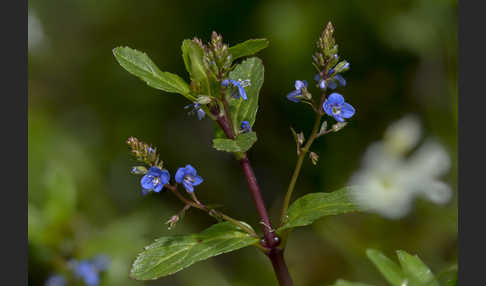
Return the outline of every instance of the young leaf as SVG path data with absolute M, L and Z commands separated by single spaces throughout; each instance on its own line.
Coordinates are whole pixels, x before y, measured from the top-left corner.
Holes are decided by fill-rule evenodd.
M 138 77 L 147 83 L 151 87 L 172 93 L 178 93 L 184 95 L 188 95 L 190 92 L 189 85 L 181 78 L 177 75 L 167 72 L 162 72 L 145 53 L 126 47 L 118 47 L 112 50 L 116 59 L 122 67 L 132 74 Z
M 331 286 L 371 286 L 373 285 L 362 283 L 356 282 L 352 282 L 340 279 L 339 279 Z
M 277 231 L 278 232 L 287 229 L 311 224 L 318 219 L 325 216 L 342 214 L 361 210 L 360 208 L 351 201 L 349 193 L 351 187 L 346 187 L 330 193 L 311 193 L 303 196 L 290 205 L 287 214 L 287 218 L 285 222 Z
M 182 50 L 184 63 L 187 71 L 190 75 L 191 80 L 195 82 L 200 85 L 202 89 L 206 91 L 209 88 L 208 83 L 208 77 L 205 70 L 204 66 L 203 59 L 204 52 L 200 46 L 193 41 L 185 39 L 180 49 Z
M 367 249 L 366 253 L 368 257 L 378 269 L 389 283 L 393 286 L 397 286 L 408 285 L 402 283 L 408 283 L 402 271 L 398 265 L 387 257 L 381 252 L 377 250 L 371 249 Z
M 159 238 L 152 244 L 146 247 L 144 251 L 140 253 L 132 266 L 130 276 L 135 279 L 140 280 L 152 280 L 175 273 L 195 263 L 223 253 L 230 252 L 257 243 L 258 239 L 251 236 L 228 222 L 224 222 L 213 225 L 199 234 L 170 236 Z
M 239 58 L 252 55 L 269 46 L 269 41 L 266 39 L 251 39 L 236 45 L 229 48 L 229 52 L 232 56 L 232 60 L 235 60 Z
M 219 151 L 234 152 L 244 152 L 248 151 L 257 140 L 256 132 L 251 131 L 249 132 L 238 135 L 235 140 L 229 139 L 221 139 L 219 138 L 213 139 L 213 147 Z
M 259 58 L 254 57 L 247 59 L 240 64 L 236 66 L 234 70 L 229 75 L 230 78 L 236 80 L 240 79 L 243 80 L 250 80 L 250 85 L 244 88 L 248 98 L 247 100 L 231 98 L 229 100 L 230 109 L 231 111 L 233 124 L 235 129 L 238 129 L 242 121 L 248 121 L 251 127 L 254 125 L 255 120 L 258 108 L 258 104 L 259 92 L 264 80 L 264 68 L 262 62 Z
M 434 275 L 428 267 L 422 261 L 418 256 L 411 255 L 406 252 L 401 250 L 397 250 L 398 259 L 402 267 L 404 275 L 406 276 L 411 286 L 440 286 Z

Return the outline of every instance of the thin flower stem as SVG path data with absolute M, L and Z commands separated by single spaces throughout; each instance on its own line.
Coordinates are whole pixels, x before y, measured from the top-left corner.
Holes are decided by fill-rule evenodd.
M 293 173 L 284 199 L 280 221 L 280 225 L 284 224 L 286 219 L 288 207 L 292 196 L 292 194 L 295 188 L 296 182 L 300 173 L 301 169 L 304 159 L 312 144 L 316 137 L 319 130 L 322 114 L 317 112 L 314 124 L 311 134 L 303 148 L 298 149 L 300 150 L 297 161 L 296 166 Z
M 225 214 L 214 209 L 209 208 L 198 200 L 194 193 L 191 193 L 194 200 L 194 202 L 184 197 L 177 189 L 177 185 L 171 185 L 167 184 L 163 186 L 165 186 L 183 202 L 188 206 L 196 208 L 202 210 L 206 212 L 210 215 L 214 217 L 220 218 L 233 224 L 249 234 L 254 237 L 258 238 L 258 236 L 253 229 L 250 228 L 239 221 Z

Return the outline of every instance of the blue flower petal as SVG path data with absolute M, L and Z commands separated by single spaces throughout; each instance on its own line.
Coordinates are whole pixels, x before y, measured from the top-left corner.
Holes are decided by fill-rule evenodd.
M 196 176 L 197 175 L 197 171 L 196 170 L 192 165 L 188 164 L 187 166 L 186 164 L 185 171 L 185 176 L 188 175 Z
M 344 122 L 344 119 L 339 115 L 335 115 L 333 116 L 336 120 L 336 121 L 340 122 Z
M 148 174 L 143 176 L 140 182 L 141 182 L 141 186 L 145 189 L 149 189 L 149 190 L 153 188 L 153 179 L 154 177 Z
M 332 110 L 332 106 L 329 102 L 329 100 L 326 100 L 323 104 L 323 108 L 326 113 L 327 114 L 331 116 L 333 116 Z
M 245 100 L 247 100 L 247 97 L 246 92 L 242 86 L 240 85 L 238 85 L 238 88 L 240 96 Z
M 176 173 L 175 178 L 176 182 L 178 183 L 182 183 L 183 180 L 185 175 L 185 168 L 179 168 Z
M 342 95 L 338 93 L 331 93 L 333 94 L 329 95 L 328 99 L 327 99 L 331 105 L 342 105 L 344 103 L 344 99 Z
M 62 276 L 58 275 L 54 275 L 54 276 L 49 277 L 45 283 L 45 286 L 65 286 L 66 284 L 66 279 Z
M 345 86 L 346 84 L 346 80 L 342 77 L 343 76 L 339 74 L 334 77 L 337 81 L 338 81 L 341 86 Z
M 248 121 L 242 121 L 240 127 L 241 128 L 243 132 L 247 132 L 251 131 L 251 127 Z
M 319 87 L 323 90 L 325 90 L 327 86 L 326 83 L 326 81 L 325 80 L 321 80 L 319 83 Z
M 153 189 L 155 193 L 156 191 L 157 193 L 161 191 L 163 188 L 163 184 L 161 183 L 157 184 L 156 184 Z
M 146 189 L 142 188 L 141 193 L 142 191 L 142 196 L 144 196 L 148 194 L 151 190 L 152 189 Z
M 295 90 L 291 92 L 287 95 L 287 99 L 293 102 L 297 103 L 301 100 L 295 97 L 298 96 L 299 96 L 301 92 L 299 91 L 301 90 Z
M 336 82 L 332 80 L 330 80 L 329 82 L 328 80 L 328 84 L 327 82 L 329 88 L 333 90 L 337 88 L 337 86 L 338 86 Z
M 193 179 L 194 180 L 192 184 L 194 186 L 196 186 L 202 183 L 203 181 L 202 177 L 198 176 L 194 176 Z
M 296 80 L 295 83 L 295 88 L 296 90 L 300 90 L 305 87 L 306 87 L 306 83 L 303 82 L 305 81 Z
M 314 78 L 315 81 L 319 81 L 320 79 L 320 74 L 316 74 Z
M 344 118 L 348 118 L 352 117 L 355 113 L 355 109 L 350 104 L 346 103 L 345 102 L 342 106 L 340 117 L 341 115 Z
M 226 79 L 227 80 L 223 80 L 221 84 L 226 87 L 230 84 L 230 81 Z
M 194 190 L 193 185 L 190 183 L 185 181 L 184 180 L 183 185 L 188 192 L 192 193 Z
M 110 260 L 108 256 L 103 254 L 99 254 L 101 255 L 97 255 L 93 260 L 92 263 L 99 271 L 103 271 L 107 270 L 110 264 Z
M 169 183 L 170 179 L 170 174 L 167 170 L 163 170 L 161 176 L 160 175 L 161 183 L 164 185 L 168 183 Z
M 200 109 L 198 109 L 197 112 L 197 116 L 199 120 L 202 120 L 205 116 L 206 114 L 204 110 Z
M 152 167 L 148 170 L 147 176 L 148 175 L 152 175 L 150 176 L 158 177 L 162 174 L 162 170 L 159 168 L 154 166 Z

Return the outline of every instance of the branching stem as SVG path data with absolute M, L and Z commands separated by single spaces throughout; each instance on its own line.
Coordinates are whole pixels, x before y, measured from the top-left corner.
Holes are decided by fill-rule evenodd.
M 188 206 L 196 208 L 202 210 L 206 212 L 210 215 L 217 218 L 227 221 L 233 224 L 249 234 L 254 237 L 258 237 L 254 230 L 237 220 L 225 214 L 214 209 L 209 208 L 205 205 L 201 203 L 193 193 L 192 194 L 193 201 L 190 200 L 183 196 L 177 189 L 177 185 L 167 184 L 163 186 L 167 188 L 180 200 Z

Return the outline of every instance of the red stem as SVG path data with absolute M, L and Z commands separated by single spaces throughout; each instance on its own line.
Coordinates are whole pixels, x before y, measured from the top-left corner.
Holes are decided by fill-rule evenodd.
M 240 165 L 244 173 L 247 182 L 251 191 L 252 197 L 261 221 L 264 234 L 264 243 L 261 245 L 267 249 L 266 254 L 270 259 L 280 286 L 294 286 L 293 282 L 283 257 L 283 249 L 279 248 L 280 238 L 275 235 L 263 198 L 254 173 L 246 153 L 243 153 L 243 156 L 240 160 Z M 228 138 L 233 139 L 235 137 L 231 125 L 230 127 L 225 117 L 217 116 L 217 122 L 223 130 Z

